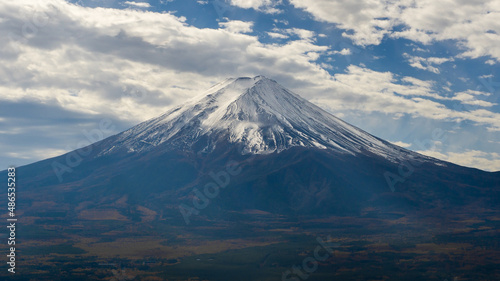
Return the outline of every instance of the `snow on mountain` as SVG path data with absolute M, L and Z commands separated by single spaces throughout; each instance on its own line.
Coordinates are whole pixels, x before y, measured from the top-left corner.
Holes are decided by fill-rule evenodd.
M 283 87 L 275 81 L 262 76 L 257 76 L 252 78 L 245 77 L 228 79 L 212 87 L 202 94 L 158 117 L 142 123 L 120 134 L 108 150 L 100 154 L 106 154 L 118 149 L 125 149 L 129 152 L 147 151 L 161 144 L 167 143 L 169 147 L 187 150 L 202 147 L 200 151 L 209 152 L 215 148 L 220 140 L 224 140 L 243 145 L 243 153 L 265 154 L 282 151 L 291 147 L 299 146 L 333 150 L 337 152 L 353 155 L 370 152 L 392 161 L 411 158 L 428 159 L 428 158 L 394 145 L 371 135 L 341 120 Z

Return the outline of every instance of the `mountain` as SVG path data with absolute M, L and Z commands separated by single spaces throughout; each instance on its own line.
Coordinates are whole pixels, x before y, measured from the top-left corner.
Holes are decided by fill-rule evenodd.
M 227 79 L 198 96 L 156 118 L 146 121 L 123 132 L 66 154 L 17 168 L 16 214 L 19 218 L 20 255 L 23 260 L 23 274 L 12 280 L 134 280 L 132 275 L 121 276 L 124 268 L 142 276 L 136 280 L 283 280 L 392 280 L 443 280 L 451 275 L 478 280 L 498 280 L 498 251 L 500 188 L 500 172 L 489 172 L 463 167 L 422 155 L 389 143 L 343 121 L 265 77 Z M 315 274 L 304 256 L 317 257 L 317 249 L 325 245 L 340 247 L 337 256 L 329 247 L 324 257 Z M 104 121 L 85 137 L 96 141 L 110 124 Z M 7 205 L 7 196 L 0 198 L 0 204 Z M 297 271 L 296 263 L 309 273 Z
M 353 155 L 371 153 L 395 161 L 399 159 L 410 158 L 429 159 L 386 142 L 342 121 L 313 104 L 286 89 L 274 81 L 262 76 L 252 78 L 245 77 L 227 80 L 214 86 L 200 96 L 169 111 L 160 117 L 147 121 L 124 132 L 113 142 L 108 144 L 111 150 L 105 151 L 101 155 L 110 154 L 117 150 L 125 150 L 129 152 L 141 152 L 151 150 L 164 143 L 168 144 L 169 148 L 189 151 L 197 150 L 206 153 L 213 151 L 220 140 L 243 146 L 243 153 L 268 154 L 283 151 L 292 147 L 301 147 L 325 149 L 339 153 Z
M 142 123 L 123 132 L 76 151 L 19 168 L 23 180 L 27 187 L 25 196 L 32 202 L 43 198 L 50 202 L 59 202 L 56 207 L 67 209 L 74 217 L 80 214 L 75 207 L 87 201 L 93 209 L 110 206 L 122 198 L 130 206 L 142 205 L 158 212 L 173 212 L 174 217 L 186 219 L 186 209 L 191 214 L 210 205 L 211 209 L 202 215 L 221 217 L 227 212 L 251 209 L 288 215 L 360 213 L 370 209 L 386 212 L 397 210 L 445 208 L 468 205 L 491 206 L 498 203 L 499 182 L 499 173 L 491 173 L 459 166 L 415 153 L 373 136 L 339 119 L 283 87 L 276 82 L 263 76 L 228 79 L 212 87 L 204 93 L 158 117 Z M 226 188 L 213 191 L 218 195 L 211 198 L 202 192 L 206 185 L 221 180 L 228 181 Z M 232 163 L 237 173 L 230 175 L 226 172 L 228 163 Z

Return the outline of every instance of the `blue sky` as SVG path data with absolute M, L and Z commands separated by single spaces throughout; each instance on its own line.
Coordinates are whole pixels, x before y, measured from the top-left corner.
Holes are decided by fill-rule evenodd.
M 104 137 L 117 133 L 145 120 L 156 116 L 228 77 L 265 75 L 343 119 L 375 135 L 424 154 L 463 165 L 488 170 L 500 170 L 500 20 L 500 0 L 467 1 L 457 0 L 442 1 L 420 0 L 383 1 L 295 0 L 220 0 L 100 1 L 92 0 L 64 1 L 60 0 L 38 1 L 0 2 L 0 143 L 2 147 L 0 166 L 21 165 L 58 155 L 86 144 L 92 140 L 89 135 Z M 113 130 L 100 131 L 99 122 L 111 121 Z

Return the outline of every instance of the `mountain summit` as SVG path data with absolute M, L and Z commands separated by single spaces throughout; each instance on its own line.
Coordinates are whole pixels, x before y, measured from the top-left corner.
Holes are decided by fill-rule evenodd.
M 354 155 L 361 154 L 374 154 L 392 161 L 411 158 L 418 158 L 422 161 L 431 159 L 406 150 L 371 135 L 341 120 L 283 87 L 275 81 L 262 76 L 231 78 L 211 87 L 208 91 L 158 117 L 138 125 L 120 134 L 114 143 L 109 144 L 110 150 L 104 151 L 101 156 L 115 151 L 140 152 L 151 150 L 162 144 L 168 144 L 167 149 L 197 150 L 206 153 L 213 151 L 221 140 L 225 140 L 232 144 L 242 145 L 242 153 L 267 154 L 282 151 L 292 147 L 306 147 L 332 150 L 338 153 Z

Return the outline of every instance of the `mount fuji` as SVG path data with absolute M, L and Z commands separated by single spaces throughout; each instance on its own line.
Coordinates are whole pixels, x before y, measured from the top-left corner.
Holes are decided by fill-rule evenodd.
M 120 214 L 128 214 L 137 206 L 144 206 L 159 214 L 166 214 L 179 221 L 195 219 L 225 218 L 228 213 L 255 210 L 288 216 L 359 214 L 368 212 L 383 213 L 398 211 L 409 212 L 420 210 L 441 212 L 445 209 L 469 206 L 494 206 L 499 203 L 500 173 L 492 173 L 464 167 L 425 156 L 397 146 L 374 136 L 339 119 L 283 87 L 273 80 L 261 76 L 228 79 L 212 87 L 202 94 L 156 118 L 144 122 L 123 132 L 76 151 L 19 168 L 27 205 L 24 209 L 36 213 L 39 208 L 68 210 L 67 216 L 78 218 L 85 209 L 117 208 Z M 223 182 L 224 188 L 213 187 L 204 194 L 204 188 L 214 182 Z M 39 200 L 58 203 L 49 207 L 34 203 Z M 226 171 L 230 163 L 237 173 L 230 174 Z M 186 220 L 186 211 L 191 216 Z
M 207 153 L 213 151 L 219 142 L 224 141 L 241 146 L 242 153 L 265 154 L 278 153 L 293 147 L 316 148 L 349 155 L 370 154 L 379 156 L 395 162 L 410 158 L 442 164 L 444 163 L 403 149 L 371 135 L 353 126 L 346 123 L 283 87 L 276 82 L 263 76 L 257 76 L 253 78 L 245 77 L 228 79 L 214 86 L 199 96 L 184 104 L 174 108 L 157 118 L 147 121 L 124 132 L 108 144 L 109 150 L 103 151 L 101 155 L 111 154 L 117 151 L 123 151 L 139 153 L 152 150 L 162 144 L 168 144 L 168 149 L 174 149 Z
M 140 280 L 329 280 L 333 277 L 337 280 L 444 280 L 445 276 L 470 276 L 472 267 L 477 280 L 497 280 L 498 273 L 498 231 L 500 195 L 500 172 L 489 172 L 463 167 L 422 155 L 387 142 L 343 121 L 264 76 L 227 79 L 198 96 L 156 118 L 144 122 L 125 131 L 63 155 L 16 168 L 16 215 L 19 219 L 18 252 L 24 266 L 18 280 L 133 280 L 136 273 Z M 135 275 L 119 276 L 115 264 Z M 98 139 L 103 134 L 96 130 L 88 133 L 88 139 Z M 325 245 L 326 254 L 316 261 L 317 251 Z M 6 196 L 0 198 L 0 204 L 7 206 Z M 464 266 L 458 266 L 458 255 Z

